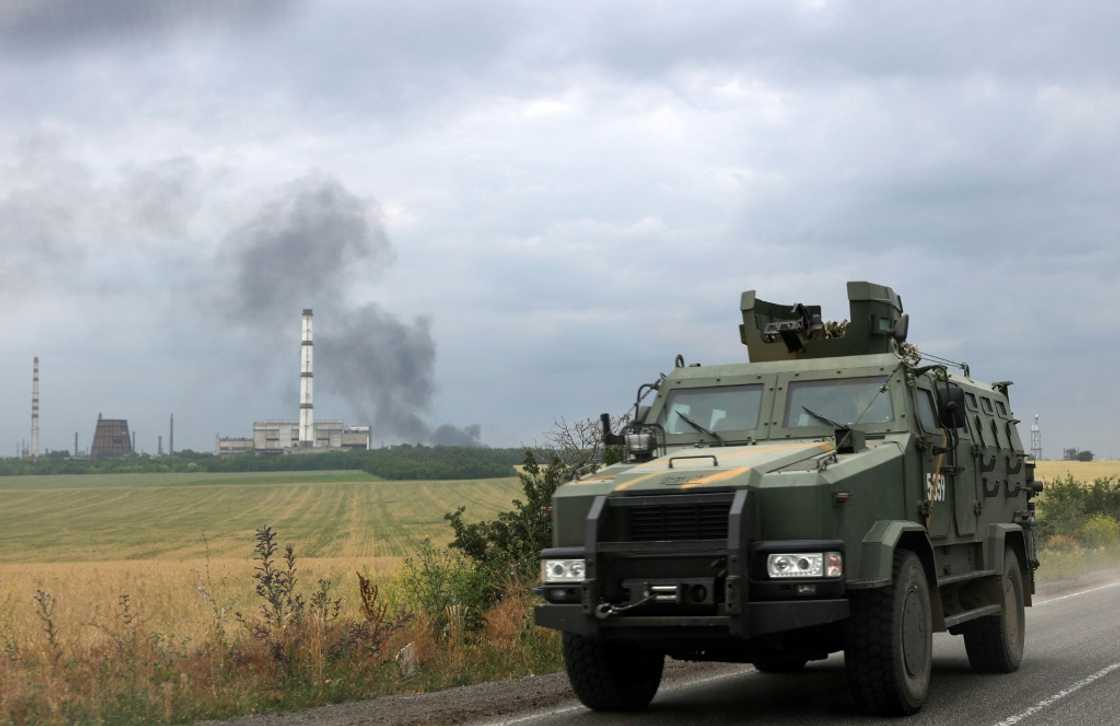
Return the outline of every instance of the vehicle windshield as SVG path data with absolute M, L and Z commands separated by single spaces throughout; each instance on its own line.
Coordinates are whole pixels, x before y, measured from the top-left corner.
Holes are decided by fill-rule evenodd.
M 675 389 L 670 392 L 659 421 L 667 434 L 687 434 L 704 435 L 697 428 L 689 423 L 688 419 L 711 432 L 748 431 L 757 428 L 762 397 L 762 385 L 740 385 L 708 388 Z
M 830 419 L 843 424 L 863 423 L 870 424 L 883 424 L 893 420 L 893 412 L 889 392 L 880 392 L 887 379 L 883 377 L 870 377 L 866 378 L 792 382 L 789 386 L 785 419 L 785 428 L 826 426 L 820 418 Z

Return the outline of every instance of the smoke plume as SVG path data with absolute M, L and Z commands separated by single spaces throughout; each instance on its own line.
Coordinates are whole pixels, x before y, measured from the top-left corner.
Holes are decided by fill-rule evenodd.
M 357 197 L 333 178 L 314 176 L 290 184 L 228 239 L 227 254 L 236 279 L 230 286 L 235 297 L 228 306 L 243 327 L 282 340 L 291 332 L 300 307 L 312 307 L 316 314 L 316 384 L 343 397 L 360 423 L 372 423 L 376 437 L 451 445 L 480 445 L 477 426 L 461 430 L 449 425 L 439 426 L 434 436 L 426 420 L 435 390 L 434 371 L 436 351 L 429 318 L 419 317 L 407 322 L 373 302 L 357 301 L 357 283 L 377 279 L 394 260 L 393 248 L 384 230 L 377 204 Z

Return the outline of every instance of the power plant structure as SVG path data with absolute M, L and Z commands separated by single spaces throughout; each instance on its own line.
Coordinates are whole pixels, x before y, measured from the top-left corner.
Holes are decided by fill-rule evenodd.
M 33 360 L 33 373 L 32 392 L 31 415 L 31 438 L 29 455 L 33 458 L 37 458 L 40 452 L 39 389 L 39 359 L 36 355 Z
M 314 367 L 313 312 L 310 308 L 302 311 L 300 346 L 298 420 L 262 420 L 253 422 L 252 437 L 217 437 L 216 448 L 218 454 L 260 453 L 281 454 L 313 453 L 351 449 L 369 449 L 371 445 L 371 428 L 367 426 L 348 426 L 340 420 L 323 420 L 316 422 L 314 414 Z
M 98 459 L 125 456 L 133 453 L 133 443 L 130 435 L 128 421 L 124 419 L 106 419 L 99 414 L 90 450 L 90 458 L 94 460 Z

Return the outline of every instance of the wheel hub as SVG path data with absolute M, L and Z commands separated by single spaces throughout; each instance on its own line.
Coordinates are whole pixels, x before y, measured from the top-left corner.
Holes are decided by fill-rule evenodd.
M 911 677 L 919 676 L 925 671 L 929 656 L 929 638 L 927 610 L 917 587 L 910 587 L 906 593 L 902 611 L 902 643 L 906 670 Z

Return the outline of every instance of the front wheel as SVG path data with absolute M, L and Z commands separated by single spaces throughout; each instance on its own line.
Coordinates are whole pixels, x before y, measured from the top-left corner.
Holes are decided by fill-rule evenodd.
M 999 614 L 978 619 L 966 625 L 964 632 L 965 647 L 971 665 L 975 671 L 982 673 L 1010 673 L 1018 670 L 1022 660 L 1025 640 L 1024 582 L 1017 555 L 1014 550 L 1008 549 L 1005 554 L 1003 575 L 1001 580 L 1002 608 Z
M 563 636 L 563 652 L 567 674 L 571 685 L 578 698 L 586 706 L 597 711 L 636 711 L 645 708 L 653 699 L 659 687 L 663 671 L 664 655 L 650 653 L 622 643 L 581 636 L 565 632 Z
M 894 552 L 892 584 L 888 587 L 852 593 L 845 647 L 845 666 L 853 698 L 863 709 L 875 715 L 894 716 L 914 714 L 921 708 L 927 697 L 932 667 L 932 612 L 929 584 L 919 558 L 913 552 L 899 549 Z

